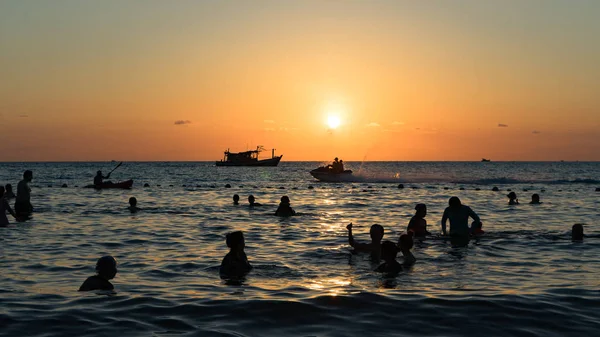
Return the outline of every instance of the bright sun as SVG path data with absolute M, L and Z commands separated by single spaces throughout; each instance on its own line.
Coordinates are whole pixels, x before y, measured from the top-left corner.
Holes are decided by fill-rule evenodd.
M 335 115 L 329 115 L 327 119 L 327 124 L 329 128 L 334 129 L 338 127 L 341 123 L 341 121 L 339 117 Z

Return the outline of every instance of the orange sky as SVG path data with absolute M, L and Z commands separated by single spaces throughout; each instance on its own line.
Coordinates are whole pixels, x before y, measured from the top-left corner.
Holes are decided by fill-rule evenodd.
M 501 160 L 600 160 L 600 62 L 600 45 L 596 42 L 600 29 L 600 2 L 518 1 L 408 2 L 389 1 L 213 2 L 181 1 L 175 4 L 159 1 L 46 2 L 13 0 L 0 2 L 0 161 L 125 160 L 218 160 L 225 149 L 244 150 L 260 144 L 284 154 L 284 160 L 329 160 L 335 156 L 347 160 L 478 160 L 483 157 Z M 326 126 L 327 115 L 338 115 L 342 124 L 333 131 Z M 175 121 L 190 121 L 176 126 Z

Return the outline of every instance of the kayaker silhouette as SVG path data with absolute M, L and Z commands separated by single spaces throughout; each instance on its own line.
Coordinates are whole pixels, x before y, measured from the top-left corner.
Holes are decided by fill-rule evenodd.
M 94 185 L 96 186 L 100 186 L 106 184 L 112 184 L 112 182 L 110 181 L 106 181 L 105 183 L 104 179 L 108 179 L 109 178 L 111 173 L 110 172 L 107 176 L 103 176 L 102 173 L 102 171 L 97 171 L 97 175 L 94 178 Z

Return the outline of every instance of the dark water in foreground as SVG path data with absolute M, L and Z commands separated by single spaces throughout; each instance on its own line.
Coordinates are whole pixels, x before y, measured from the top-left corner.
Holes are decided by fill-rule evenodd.
M 211 163 L 126 163 L 112 175 L 113 180 L 135 179 L 132 191 L 97 191 L 74 187 L 89 184 L 96 170 L 110 171 L 111 163 L 48 163 L 0 164 L 0 183 L 16 184 L 24 169 L 33 169 L 32 199 L 36 212 L 32 221 L 0 228 L 0 335 L 13 336 L 197 336 L 357 336 L 369 334 L 387 336 L 596 336 L 600 330 L 600 209 L 600 163 L 350 163 L 346 166 L 361 174 L 355 183 L 331 184 L 315 182 L 307 171 L 319 164 L 282 162 L 278 168 L 217 168 Z M 481 216 L 487 236 L 463 248 L 452 248 L 446 241 L 434 239 L 415 243 L 416 266 L 392 280 L 381 277 L 367 257 L 349 253 L 345 225 L 353 221 L 357 240 L 367 240 L 369 225 L 380 222 L 386 229 L 385 239 L 396 240 L 407 224 L 417 202 L 427 203 L 429 230 L 438 232 L 440 218 L 449 196 L 457 195 Z M 245 231 L 248 257 L 255 268 L 242 285 L 228 285 L 218 277 L 218 264 L 227 251 L 223 236 L 234 229 Z M 113 295 L 76 292 L 82 281 L 93 274 L 96 258 L 110 253 L 120 262 Z M 271 215 L 282 195 L 288 195 L 300 216 L 283 220 Z M 266 207 L 252 210 L 230 204 L 234 192 L 243 199 L 252 194 Z M 570 242 L 569 229 L 576 222 L 585 223 L 585 242 Z M 143 211 L 132 216 L 125 209 L 129 196 L 136 196 Z M 516 190 L 522 204 L 508 207 L 505 189 Z M 543 205 L 528 205 L 531 193 L 540 193 Z M 504 192 L 490 191 L 496 185 Z

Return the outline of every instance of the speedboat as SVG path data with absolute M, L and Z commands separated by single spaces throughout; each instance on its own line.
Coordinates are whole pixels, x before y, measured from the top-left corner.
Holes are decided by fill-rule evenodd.
M 348 182 L 353 181 L 354 177 L 351 170 L 345 170 L 341 172 L 334 172 L 331 167 L 323 167 L 325 166 L 312 170 L 309 172 L 313 177 L 320 181 L 327 182 Z

